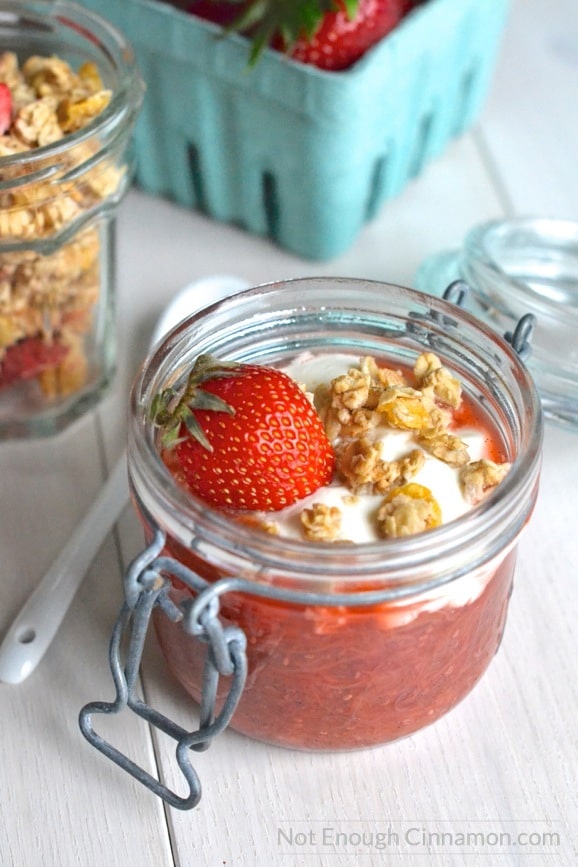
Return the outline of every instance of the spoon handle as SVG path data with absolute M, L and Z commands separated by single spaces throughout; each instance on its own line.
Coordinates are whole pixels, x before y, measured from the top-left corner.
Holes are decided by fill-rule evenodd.
M 125 452 L 117 463 L 109 477 L 83 519 L 76 527 L 68 541 L 17 615 L 0 646 L 0 682 L 18 684 L 28 677 L 40 662 L 53 639 L 86 573 L 105 538 L 118 518 L 129 497 L 126 456 Z

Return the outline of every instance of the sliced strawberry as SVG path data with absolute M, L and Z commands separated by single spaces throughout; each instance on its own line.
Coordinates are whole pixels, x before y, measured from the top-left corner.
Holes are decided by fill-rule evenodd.
M 320 418 L 307 397 L 290 377 L 279 370 L 253 365 L 220 364 L 208 356 L 200 356 L 181 395 L 170 390 L 162 392 L 153 403 L 152 414 L 155 423 L 162 429 L 163 457 L 167 466 L 178 481 L 195 494 L 218 508 L 244 510 L 276 511 L 310 494 L 332 479 L 335 457 Z
M 0 135 L 4 135 L 10 128 L 12 121 L 12 96 L 11 91 L 7 84 L 0 82 Z
M 60 343 L 56 342 L 49 343 L 39 336 L 25 338 L 13 344 L 7 348 L 3 357 L 0 361 L 0 388 L 8 387 L 19 381 L 33 379 L 45 370 L 53 368 L 59 365 L 68 351 L 67 347 Z

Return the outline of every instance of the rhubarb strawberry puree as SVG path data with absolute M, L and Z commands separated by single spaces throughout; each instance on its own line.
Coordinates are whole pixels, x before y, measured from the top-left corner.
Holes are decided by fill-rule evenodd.
M 515 552 L 508 554 L 477 598 L 464 605 L 447 604 L 435 611 L 428 610 L 428 599 L 398 607 L 387 603 L 366 608 L 308 607 L 286 605 L 259 598 L 230 594 L 221 599 L 223 620 L 241 626 L 248 639 L 248 681 L 230 727 L 250 737 L 287 747 L 315 750 L 344 750 L 378 745 L 410 734 L 440 718 L 467 695 L 484 672 L 498 648 L 504 627 L 515 562 Z M 169 668 L 192 697 L 199 702 L 205 648 L 162 615 L 156 617 L 157 634 Z M 202 574 L 206 569 L 187 552 L 168 549 L 170 553 Z M 187 589 L 173 590 L 172 597 L 178 604 L 188 596 Z M 225 692 L 229 683 L 223 679 Z

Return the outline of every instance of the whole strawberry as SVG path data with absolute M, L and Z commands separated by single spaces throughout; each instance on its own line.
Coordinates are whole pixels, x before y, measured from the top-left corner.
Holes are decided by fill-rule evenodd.
M 320 418 L 307 397 L 290 377 L 281 371 L 261 366 L 219 362 L 206 354 L 198 358 L 182 393 L 169 389 L 160 393 L 153 402 L 151 413 L 155 425 L 160 428 L 163 459 L 178 482 L 212 505 L 222 509 L 276 511 L 294 503 L 329 482 L 333 476 L 335 457 Z
M 188 9 L 191 13 L 249 35 L 252 40 L 251 62 L 255 61 L 265 46 L 270 46 L 289 55 L 296 60 L 328 70 L 346 70 L 396 26 L 408 9 L 408 0 L 193 0 Z
M 352 4 L 341 0 L 336 4 L 339 8 L 325 14 L 320 24 L 312 34 L 303 34 L 294 42 L 284 41 L 282 36 L 273 42 L 273 46 L 285 51 L 295 60 L 327 70 L 339 71 L 349 68 L 367 52 L 370 48 L 385 36 L 398 24 L 402 17 L 402 0 L 360 0 Z

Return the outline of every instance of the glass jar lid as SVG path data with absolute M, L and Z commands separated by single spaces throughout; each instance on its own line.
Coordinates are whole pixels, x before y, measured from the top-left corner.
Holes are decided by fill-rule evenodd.
M 578 429 L 578 221 L 532 217 L 522 217 L 509 220 L 494 220 L 479 225 L 467 232 L 462 249 L 444 252 L 428 259 L 423 263 L 414 281 L 417 289 L 438 296 L 455 280 L 464 280 L 470 288 L 463 306 L 501 333 L 513 330 L 523 314 L 532 313 L 536 320 L 528 366 L 537 384 L 546 416 L 561 424 Z

